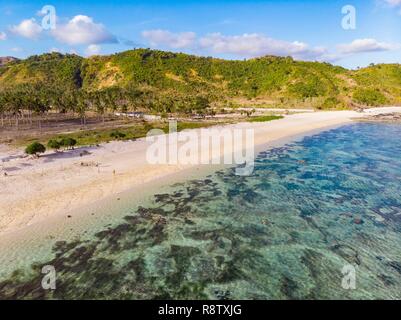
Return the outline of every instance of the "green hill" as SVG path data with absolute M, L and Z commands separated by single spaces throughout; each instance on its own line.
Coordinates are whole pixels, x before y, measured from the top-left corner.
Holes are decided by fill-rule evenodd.
M 211 95 L 216 99 L 223 100 L 239 98 L 250 100 L 258 98 L 262 101 L 271 101 L 282 104 L 284 102 L 337 96 L 344 81 L 336 75 L 347 74 L 345 69 L 327 64 L 303 62 L 297 62 L 290 58 L 274 57 L 266 57 L 244 61 L 231 61 L 219 59 L 193 56 L 180 53 L 146 50 L 141 49 L 122 53 L 110 56 L 96 57 L 85 60 L 83 64 L 83 87 L 88 90 L 96 90 L 111 86 L 127 87 L 131 86 L 164 92 L 173 90 L 177 94 L 197 93 Z
M 68 87 L 77 89 L 81 87 L 82 83 L 80 75 L 83 58 L 75 55 L 64 55 L 56 53 L 51 53 L 38 56 L 32 56 L 24 60 L 17 60 L 0 67 L 0 86 L 1 90 L 14 88 L 22 84 L 38 84 L 50 87 Z
M 220 106 L 251 105 L 263 105 L 277 107 L 307 106 L 324 109 L 339 108 L 346 108 L 363 105 L 401 104 L 401 64 L 376 65 L 354 71 L 326 63 L 295 61 L 289 57 L 279 57 L 269 56 L 247 60 L 227 60 L 145 49 L 138 49 L 107 56 L 98 56 L 83 58 L 76 55 L 65 55 L 54 53 L 31 57 L 27 59 L 12 61 L 0 67 L 0 94 L 6 95 L 10 92 L 29 92 L 34 95 L 38 91 L 44 91 L 43 95 L 55 95 L 59 98 L 67 92 L 95 96 L 99 93 L 114 92 L 107 101 L 113 100 L 115 108 L 123 105 L 125 109 L 135 108 L 151 109 L 161 112 L 181 111 L 189 104 L 196 104 L 201 97 L 213 105 Z M 90 109 L 97 104 L 86 97 L 84 108 Z M 60 99 L 53 99 L 52 106 Z

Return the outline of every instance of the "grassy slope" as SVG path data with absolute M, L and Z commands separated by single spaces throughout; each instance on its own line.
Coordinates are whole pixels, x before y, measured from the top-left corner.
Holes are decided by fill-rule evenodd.
M 358 90 L 367 90 L 367 89 L 379 91 L 385 98 L 386 102 L 396 104 L 401 104 L 401 64 L 380 64 L 361 69 L 351 73 L 352 77 L 360 88 Z
M 28 138 L 22 138 L 15 141 L 14 145 L 21 147 L 33 142 L 37 141 L 45 145 L 46 145 L 49 140 L 54 139 L 59 140 L 63 138 L 72 138 L 77 140 L 77 146 L 87 146 L 110 142 L 116 140 L 132 140 L 145 137 L 150 130 L 155 129 L 159 129 L 167 133 L 169 129 L 169 124 L 165 122 L 148 123 L 145 122 L 141 123 L 136 123 L 135 125 L 114 129 L 110 128 L 106 129 L 82 130 L 65 134 L 47 134 L 36 136 L 32 136 Z M 220 123 L 210 121 L 206 122 L 179 122 L 177 126 L 178 131 L 189 129 L 206 128 Z M 120 138 L 116 137 L 113 133 L 119 134 Z
M 46 86 L 55 86 L 65 88 L 83 88 L 91 91 L 111 87 L 139 88 L 143 90 L 152 90 L 157 93 L 170 95 L 207 94 L 214 100 L 218 100 L 226 104 L 237 99 L 257 101 L 268 101 L 273 106 L 307 105 L 325 108 L 338 108 L 351 106 L 352 102 L 373 105 L 388 103 L 401 104 L 401 65 L 379 65 L 353 71 L 323 63 L 295 61 L 287 57 L 266 57 L 242 61 L 230 61 L 219 59 L 193 56 L 185 54 L 143 49 L 138 49 L 107 56 L 93 57 L 85 59 L 74 55 L 47 54 L 10 63 L 0 68 L 0 88 L 16 85 L 22 83 L 40 83 Z

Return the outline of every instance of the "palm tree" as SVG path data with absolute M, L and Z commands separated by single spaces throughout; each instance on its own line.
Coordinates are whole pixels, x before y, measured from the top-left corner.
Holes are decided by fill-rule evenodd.
M 78 95 L 77 93 L 77 99 L 75 109 L 78 114 L 79 114 L 81 120 L 81 124 L 84 128 L 86 125 L 86 111 L 88 104 L 87 96 L 86 92 L 82 91 L 80 91 Z

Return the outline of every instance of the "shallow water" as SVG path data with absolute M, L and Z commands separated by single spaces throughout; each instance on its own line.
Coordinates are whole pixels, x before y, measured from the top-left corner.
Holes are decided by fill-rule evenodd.
M 360 123 L 345 126 L 305 138 L 301 141 L 259 154 L 253 175 L 248 177 L 235 176 L 233 169 L 221 170 L 201 180 L 194 180 L 172 186 L 167 193 L 155 195 L 151 204 L 134 210 L 123 219 L 88 238 L 56 243 L 53 248 L 53 258 L 33 265 L 29 270 L 18 270 L 8 279 L 0 282 L 0 298 L 57 298 L 180 299 L 401 299 L 401 129 L 401 125 Z M 41 289 L 42 265 L 53 265 L 57 272 L 57 289 L 52 292 Z M 356 288 L 348 291 L 342 287 L 342 268 L 350 264 L 356 269 Z

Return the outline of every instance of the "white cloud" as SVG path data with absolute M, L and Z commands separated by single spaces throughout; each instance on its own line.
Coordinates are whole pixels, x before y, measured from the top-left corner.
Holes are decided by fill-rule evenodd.
M 266 55 L 290 55 L 296 58 L 301 59 L 316 60 L 320 59 L 327 54 L 327 50 L 322 47 L 311 48 L 305 43 L 297 41 L 291 42 L 273 39 L 259 34 L 245 34 L 232 36 L 228 36 L 217 33 L 209 34 L 198 39 L 194 32 L 173 33 L 166 30 L 149 30 L 142 32 L 142 36 L 153 46 L 164 46 L 176 49 L 180 49 L 184 48 L 191 49 L 199 49 L 209 51 L 213 53 L 230 54 L 246 57 L 254 57 Z
M 52 35 L 59 41 L 71 45 L 80 45 L 85 44 L 85 45 L 105 43 L 113 43 L 118 42 L 114 35 L 107 31 L 103 25 L 99 23 L 94 23 L 93 18 L 83 15 L 77 15 L 70 20 L 65 24 L 58 24 L 55 30 L 52 30 Z
M 196 34 L 193 32 L 174 33 L 164 30 L 148 30 L 142 32 L 142 36 L 153 46 L 157 46 L 162 45 L 177 49 L 182 48 L 190 48 L 195 42 L 196 38 Z
M 160 46 L 175 49 L 187 49 L 192 50 L 201 54 L 212 54 L 229 55 L 236 57 L 252 58 L 269 55 L 284 56 L 292 56 L 295 60 L 319 61 L 332 63 L 350 56 L 367 52 L 379 52 L 384 51 L 397 50 L 401 48 L 401 43 L 395 43 L 381 42 L 374 39 L 357 39 L 349 43 L 341 44 L 337 45 L 335 49 L 331 50 L 320 46 L 311 46 L 305 42 L 297 41 L 287 41 L 273 38 L 257 33 L 234 35 L 226 35 L 219 33 L 214 33 L 199 37 L 193 32 L 187 32 L 175 33 L 165 30 L 151 30 L 147 31 L 143 31 L 142 35 L 151 45 L 156 47 Z M 401 2 L 401 0 L 394 0 L 395 3 Z
M 4 32 L 0 32 L 0 41 L 3 41 L 7 39 L 7 34 Z
M 327 53 L 326 49 L 322 47 L 311 48 L 305 43 L 297 41 L 291 42 L 270 38 L 260 34 L 246 34 L 231 36 L 226 36 L 219 33 L 213 33 L 215 34 L 210 34 L 200 39 L 199 43 L 201 47 L 212 51 L 212 52 L 238 55 L 246 57 L 253 57 L 267 55 L 278 55 L 285 56 L 289 55 L 301 59 L 318 59 Z
M 34 18 L 30 18 L 32 19 L 27 19 L 22 21 L 20 24 L 16 25 L 10 27 L 10 31 L 15 34 L 19 36 L 31 39 L 37 39 L 43 30 L 42 27 L 38 24 Z
M 15 47 L 11 48 L 11 51 L 16 52 L 21 52 L 24 50 L 22 48 L 18 47 Z
M 99 54 L 101 50 L 101 46 L 94 44 L 89 45 L 86 49 L 85 52 L 85 54 L 88 56 L 97 55 Z
M 378 42 L 377 40 L 373 39 L 357 39 L 348 44 L 344 44 L 338 45 L 338 49 L 341 53 L 346 54 L 362 53 L 367 52 L 372 52 L 387 51 L 395 49 L 399 46 L 398 45 L 384 42 Z
M 381 4 L 382 4 L 386 7 L 394 8 L 399 11 L 398 12 L 400 15 L 401 13 L 401 0 L 381 0 Z
M 383 0 L 385 4 L 387 4 L 393 7 L 401 6 L 401 0 Z

